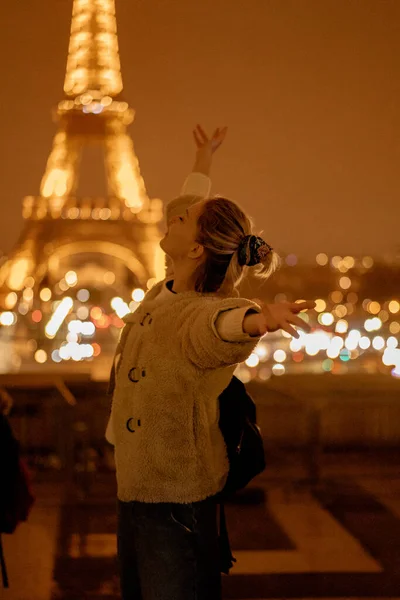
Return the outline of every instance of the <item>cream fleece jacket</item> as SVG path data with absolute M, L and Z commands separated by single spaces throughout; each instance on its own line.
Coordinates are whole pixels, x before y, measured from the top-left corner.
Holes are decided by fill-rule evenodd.
M 119 499 L 123 501 L 164 502 L 188 503 L 198 501 L 215 494 L 223 488 L 229 468 L 224 441 L 218 425 L 219 418 L 218 397 L 228 385 L 236 365 L 246 359 L 253 350 L 259 338 L 250 338 L 240 341 L 224 341 L 216 330 L 216 321 L 221 313 L 237 308 L 260 310 L 256 304 L 243 298 L 223 299 L 210 295 L 191 292 L 165 294 L 164 281 L 152 288 L 136 312 L 127 316 L 122 341 L 122 352 L 117 372 L 108 437 L 109 441 L 115 444 L 115 457 Z M 242 334 L 242 311 L 231 311 L 237 316 L 231 320 L 233 338 Z M 162 301 L 157 297 L 163 293 Z
M 190 503 L 204 499 L 219 492 L 224 487 L 229 467 L 224 440 L 218 426 L 219 416 L 218 397 L 227 386 L 237 365 L 249 356 L 258 342 L 259 337 L 251 337 L 243 332 L 243 317 L 249 309 L 260 312 L 259 306 L 244 298 L 222 298 L 209 294 L 201 294 L 193 291 L 174 294 L 167 285 L 171 277 L 153 287 L 147 294 L 136 312 L 125 317 L 126 322 L 116 354 L 117 372 L 110 419 L 105 437 L 114 445 L 119 500 L 126 501 Z M 170 203 L 171 210 L 186 208 L 187 202 L 181 197 Z M 185 183 L 195 187 L 194 178 Z

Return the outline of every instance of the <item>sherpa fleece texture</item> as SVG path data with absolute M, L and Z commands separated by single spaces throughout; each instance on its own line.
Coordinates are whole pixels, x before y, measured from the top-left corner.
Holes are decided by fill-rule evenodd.
M 164 281 L 154 286 L 148 293 L 135 313 L 127 315 L 119 349 L 121 356 L 118 366 L 107 439 L 114 444 L 119 500 L 126 501 L 190 503 L 204 499 L 217 493 L 223 488 L 229 468 L 225 444 L 218 425 L 219 417 L 218 395 L 227 387 L 237 363 L 244 361 L 254 349 L 260 338 L 247 336 L 243 341 L 232 342 L 222 340 L 216 328 L 217 317 L 226 311 L 231 311 L 230 326 L 234 335 L 242 326 L 243 310 L 231 310 L 238 308 L 260 310 L 259 306 L 249 300 L 241 298 L 222 299 L 210 294 L 200 294 L 193 291 L 176 294 L 163 294 Z

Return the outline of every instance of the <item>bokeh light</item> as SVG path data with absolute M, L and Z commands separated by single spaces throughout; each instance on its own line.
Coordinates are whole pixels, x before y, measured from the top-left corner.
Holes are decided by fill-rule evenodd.
M 132 291 L 132 299 L 136 302 L 140 302 L 144 299 L 145 295 L 145 294 L 144 290 L 140 288 L 137 288 Z
M 286 360 L 287 356 L 285 351 L 281 349 L 279 349 L 275 351 L 273 355 L 273 360 L 274 358 L 275 362 L 280 363 L 284 362 Z
M 346 276 L 344 276 L 339 279 L 339 284 L 342 289 L 346 289 L 345 290 L 350 288 L 352 283 L 350 278 Z
M 319 253 L 316 257 L 316 261 L 318 265 L 323 266 L 324 266 L 328 264 L 329 260 L 328 256 L 324 253 Z
M 330 326 L 334 322 L 334 318 L 332 314 L 327 312 L 319 315 L 318 320 L 322 325 L 326 326 Z
M 68 286 L 72 287 L 76 285 L 78 280 L 76 272 L 71 270 L 67 272 L 64 278 Z
M 4 326 L 10 326 L 14 325 L 16 321 L 16 317 L 15 313 L 8 311 L 6 311 L 0 314 L 0 324 Z
M 38 362 L 40 364 L 44 364 L 47 360 L 47 354 L 44 349 L 40 349 L 35 352 L 34 357 L 37 363 Z
M 282 364 L 274 364 L 272 368 L 272 371 L 274 375 L 279 376 L 284 375 L 285 371 L 285 366 Z
M 41 290 L 39 295 L 41 300 L 45 302 L 49 301 L 51 299 L 52 295 L 52 294 L 51 290 L 47 287 L 46 287 Z
M 391 313 L 394 314 L 400 311 L 400 304 L 397 300 L 393 300 L 389 302 L 388 308 Z
M 259 357 L 256 353 L 252 353 L 247 359 L 245 362 L 245 364 L 249 367 L 256 367 L 259 363 Z
M 325 311 L 327 304 L 326 306 L 326 301 L 322 299 L 318 299 L 316 300 L 315 301 L 316 305 L 315 307 L 315 311 L 319 313 Z
M 86 289 L 80 289 L 77 293 L 77 298 L 80 302 L 84 302 L 83 303 L 88 301 L 90 297 L 90 292 Z

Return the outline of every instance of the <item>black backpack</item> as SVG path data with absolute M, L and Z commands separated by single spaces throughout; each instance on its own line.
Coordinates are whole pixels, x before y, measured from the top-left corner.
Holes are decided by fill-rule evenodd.
M 13 434 L 7 418 L 0 411 L 0 478 L 1 482 L 0 507 L 0 561 L 3 583 L 4 588 L 9 588 L 5 561 L 3 553 L 1 537 L 2 533 L 13 533 L 17 526 L 22 521 L 26 521 L 34 501 L 34 496 L 31 489 L 29 475 L 25 466 L 21 459 L 19 445 Z
M 230 466 L 227 481 L 219 495 L 220 503 L 220 540 L 221 572 L 228 574 L 230 569 L 236 561 L 231 552 L 227 530 L 224 508 L 224 501 L 240 490 L 247 486 L 250 481 L 264 470 L 266 466 L 264 447 L 260 429 L 256 421 L 256 406 L 244 385 L 237 377 L 233 376 L 229 384 L 219 397 L 219 405 L 220 411 L 219 426 L 225 441 Z
M 245 386 L 237 377 L 233 376 L 228 386 L 219 397 L 219 403 L 220 413 L 219 426 L 224 438 L 227 450 L 230 467 L 227 481 L 222 492 L 222 496 L 227 497 L 247 486 L 250 481 L 264 470 L 266 466 L 263 441 L 259 427 L 256 421 L 256 405 L 247 391 Z

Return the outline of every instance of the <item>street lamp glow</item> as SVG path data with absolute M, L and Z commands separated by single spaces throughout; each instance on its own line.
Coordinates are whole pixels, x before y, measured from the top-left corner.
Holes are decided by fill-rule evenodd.
M 3 312 L 0 316 L 0 324 L 4 326 L 12 326 L 16 321 L 16 317 L 14 313 L 9 311 L 5 311 L 7 312 Z
M 144 298 L 145 296 L 145 292 L 141 288 L 137 288 L 133 290 L 132 295 L 132 299 L 137 302 L 141 302 Z
M 285 361 L 287 357 L 285 350 L 279 349 L 275 351 L 273 356 L 274 360 L 278 363 L 281 363 Z
M 66 273 L 65 278 L 66 283 L 70 286 L 75 286 L 78 280 L 77 275 L 74 271 L 70 271 Z
M 335 330 L 338 333 L 346 333 L 348 329 L 348 323 L 346 320 L 342 319 L 338 321 L 336 325 Z
M 261 361 L 265 361 L 268 357 L 269 353 L 266 345 L 262 343 L 259 343 L 255 349 L 254 353 L 255 352 Z
M 332 314 L 327 312 L 325 312 L 318 316 L 318 321 L 325 326 L 330 326 L 334 322 L 334 318 Z
M 245 362 L 245 364 L 249 367 L 256 367 L 259 363 L 259 358 L 256 353 L 252 353 L 247 359 Z
M 52 296 L 52 293 L 50 289 L 48 288 L 43 288 L 40 292 L 40 297 L 42 301 L 46 302 L 50 300 Z
M 360 348 L 364 350 L 368 349 L 371 345 L 371 343 L 370 339 L 366 336 L 362 336 L 359 341 L 358 344 Z
M 116 297 L 112 299 L 111 304 L 112 308 L 114 309 L 118 317 L 121 319 L 129 313 L 131 312 L 129 306 L 120 297 Z
M 50 338 L 54 337 L 68 314 L 71 310 L 73 306 L 73 302 L 72 298 L 68 297 L 64 297 L 58 305 L 49 321 L 48 322 L 45 328 L 46 335 Z
M 316 303 L 315 310 L 316 312 L 320 313 L 326 310 L 326 304 L 325 300 L 321 299 L 318 299 L 314 302 Z
M 393 300 L 389 302 L 389 306 L 388 307 L 390 312 L 394 314 L 400 311 L 400 304 L 397 300 Z
M 386 344 L 387 346 L 387 348 L 397 348 L 398 344 L 398 340 L 394 336 L 390 336 L 387 340 Z
M 274 364 L 272 368 L 272 371 L 274 375 L 279 376 L 283 375 L 285 373 L 285 369 L 284 365 L 280 364 Z
M 44 364 L 47 360 L 47 353 L 42 349 L 40 349 L 36 351 L 34 357 L 37 363 L 38 362 L 40 364 Z
M 372 345 L 375 350 L 381 350 L 384 348 L 385 344 L 384 338 L 380 336 L 375 336 L 372 342 Z

